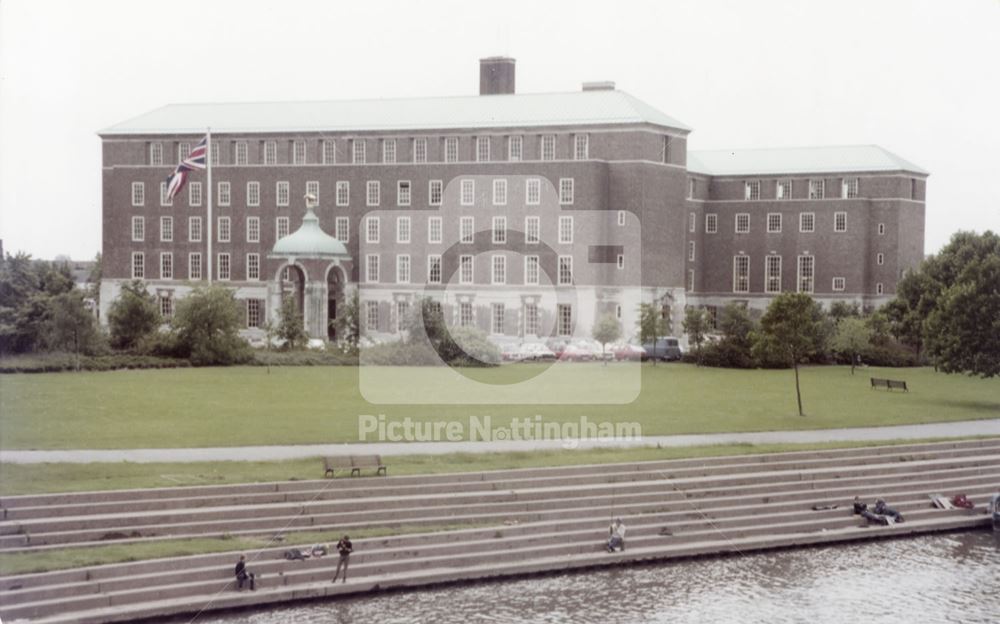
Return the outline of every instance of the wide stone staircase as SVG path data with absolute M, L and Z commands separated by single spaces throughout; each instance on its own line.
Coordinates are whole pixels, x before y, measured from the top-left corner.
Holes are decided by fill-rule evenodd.
M 231 580 L 237 552 L 187 556 L 0 577 L 0 617 L 5 621 L 116 622 L 373 591 L 724 553 L 741 554 L 759 550 L 990 526 L 984 507 L 1000 486 L 1000 437 L 976 440 L 849 449 L 418 476 L 382 477 L 5 497 L 0 500 L 0 552 L 40 553 L 49 550 L 199 537 L 250 536 L 274 539 L 273 546 L 246 552 L 249 568 L 260 576 L 258 591 L 237 592 Z M 343 534 L 374 527 L 403 528 L 406 534 L 355 540 L 348 583 L 330 583 L 337 556 L 291 562 L 282 557 L 301 531 Z M 851 510 L 855 494 L 870 503 L 880 497 L 905 515 L 906 523 L 868 527 Z M 611 518 L 622 517 L 628 528 L 627 551 L 609 554 L 603 548 Z M 933 508 L 928 495 L 965 493 L 978 507 L 972 511 Z

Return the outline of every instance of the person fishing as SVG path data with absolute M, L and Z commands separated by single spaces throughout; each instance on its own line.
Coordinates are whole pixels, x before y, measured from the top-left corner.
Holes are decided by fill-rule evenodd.
M 249 587 L 251 591 L 255 591 L 255 574 L 246 569 L 245 556 L 241 555 L 235 567 L 234 571 L 237 582 L 237 590 L 242 591 L 244 584 L 249 580 Z
M 335 583 L 340 573 L 342 566 L 344 572 L 343 583 L 346 583 L 350 555 L 353 551 L 353 546 L 348 535 L 344 535 L 339 541 L 336 546 L 340 556 L 338 562 L 334 578 L 332 582 Z

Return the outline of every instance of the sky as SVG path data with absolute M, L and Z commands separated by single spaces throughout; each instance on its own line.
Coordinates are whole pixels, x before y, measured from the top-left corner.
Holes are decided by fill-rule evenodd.
M 622 89 L 693 127 L 688 149 L 878 144 L 929 171 L 925 252 L 937 252 L 956 230 L 1000 229 L 1000 0 L 794 1 L 662 0 L 658 2 L 521 2 L 381 2 L 175 0 L 171 2 L 94 0 L 0 0 L 0 235 L 6 252 L 26 251 L 36 257 L 90 259 L 101 245 L 101 168 L 98 130 L 171 102 L 318 100 L 477 94 L 479 57 L 505 55 L 516 57 L 518 93 L 576 91 L 585 80 L 613 80 Z

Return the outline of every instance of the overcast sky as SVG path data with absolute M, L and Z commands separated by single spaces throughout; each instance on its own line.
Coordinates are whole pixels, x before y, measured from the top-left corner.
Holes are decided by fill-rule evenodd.
M 0 0 L 0 234 L 7 252 L 22 250 L 47 259 L 63 253 L 84 260 L 100 249 L 101 209 L 100 129 L 168 103 L 202 101 L 309 100 L 476 94 L 479 57 L 502 54 L 517 58 L 517 90 L 522 93 L 578 90 L 582 81 L 606 80 L 693 127 L 690 149 L 877 143 L 930 171 L 925 251 L 936 252 L 957 229 L 1000 229 L 1000 0 L 816 2 L 795 1 L 525 2 L 353 2 L 173 0 L 169 2 Z

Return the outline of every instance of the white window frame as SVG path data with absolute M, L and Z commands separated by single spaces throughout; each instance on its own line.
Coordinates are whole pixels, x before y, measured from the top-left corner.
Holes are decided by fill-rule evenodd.
M 275 236 L 276 240 L 279 240 L 290 234 L 290 218 L 286 216 L 280 216 L 276 218 L 275 225 Z M 282 230 L 284 230 L 284 235 L 282 235 Z
M 150 150 L 149 155 L 149 161 L 151 166 L 163 166 L 163 147 L 161 142 L 151 142 L 149 146 Z
M 618 270 L 623 270 L 625 266 L 625 258 L 624 254 L 617 254 L 616 265 Z
M 439 244 L 443 242 L 443 219 L 439 216 L 433 216 L 428 218 L 428 226 L 427 230 L 428 234 L 427 240 L 428 244 Z
M 231 279 L 232 266 L 231 261 L 231 256 L 229 252 L 221 252 L 217 254 L 217 277 L 218 281 L 230 281 Z
M 555 160 L 556 144 L 556 137 L 552 134 L 541 135 L 539 147 L 540 151 L 540 160 L 545 161 L 551 161 Z
M 234 144 L 234 164 L 237 166 L 247 166 L 249 161 L 248 154 L 248 143 L 245 141 L 236 141 Z
M 444 186 L 442 180 L 429 180 L 428 185 L 428 203 L 432 206 L 439 206 L 443 203 Z
M 491 333 L 495 335 L 503 335 L 505 332 L 505 305 L 502 303 L 491 303 Z
M 246 243 L 260 243 L 260 217 L 256 216 L 247 216 L 245 225 L 246 229 Z
M 540 178 L 528 178 L 525 183 L 525 201 L 526 205 L 540 205 L 541 201 L 541 182 Z
M 319 181 L 306 181 L 306 193 L 314 196 L 318 206 L 321 199 L 320 192 L 320 185 Z
M 558 285 L 562 286 L 573 285 L 573 256 L 569 255 L 560 255 L 558 258 L 557 268 L 558 278 Z
M 261 269 L 260 262 L 260 254 L 253 252 L 246 254 L 246 263 L 245 267 L 246 277 L 246 281 L 260 281 L 260 273 Z
M 228 216 L 221 216 L 217 218 L 217 242 L 222 243 L 227 243 L 231 242 L 231 218 Z
M 842 181 L 842 199 L 855 199 L 859 197 L 860 193 L 860 180 L 857 176 L 853 178 L 844 178 Z
M 525 244 L 540 244 L 540 217 L 536 216 L 527 216 L 525 219 Z
M 825 199 L 825 179 L 820 179 L 809 179 L 809 199 L 814 200 Z
M 302 165 L 307 163 L 306 142 L 300 139 L 292 140 L 292 164 L 297 165 Z
M 556 309 L 557 315 L 556 321 L 557 325 L 557 332 L 559 336 L 568 337 L 573 335 L 573 317 L 571 304 L 558 304 Z
M 372 207 L 376 207 L 380 205 L 380 181 L 376 180 L 370 180 L 366 182 L 366 206 Z
M 834 292 L 843 292 L 846 288 L 846 279 L 843 277 L 833 277 L 832 279 L 831 290 Z
M 881 266 L 885 265 L 884 264 L 884 260 L 885 258 L 884 253 L 880 252 L 876 254 L 876 265 Z
M 200 207 L 202 204 L 203 195 L 202 190 L 202 182 L 191 182 L 189 185 L 189 207 Z
M 142 182 L 131 182 L 131 203 L 133 207 L 140 207 L 144 206 L 145 200 L 145 184 Z
M 290 205 L 290 183 L 287 181 L 278 181 L 276 184 L 276 205 L 280 207 L 286 207 Z M 248 194 L 248 205 L 256 205 L 251 203 L 250 203 Z
M 246 326 L 248 329 L 259 328 L 264 324 L 264 315 L 262 314 L 264 310 L 264 300 L 256 298 L 248 298 L 246 301 Z
M 536 303 L 526 303 L 524 312 L 525 316 L 525 335 L 538 336 L 540 324 L 539 319 L 538 307 Z
M 617 213 L 617 222 L 618 226 L 625 226 L 626 222 L 626 212 L 620 209 Z
M 188 255 L 188 279 L 191 281 L 201 281 L 203 275 L 202 256 L 200 252 L 190 252 Z
M 815 256 L 807 255 L 799 255 L 797 259 L 796 292 L 809 293 L 813 293 L 815 289 L 815 278 L 816 274 L 815 263 Z M 809 265 L 811 269 L 811 275 L 806 278 L 803 275 L 803 270 L 806 265 Z M 803 283 L 804 279 L 809 279 L 808 288 L 803 288 Z M 808 263 L 803 261 L 808 259 Z
M 336 164 L 336 141 L 331 139 L 324 139 L 322 142 L 322 164 Z
M 385 164 L 394 164 L 397 162 L 396 153 L 396 139 L 382 139 L 382 162 Z
M 475 327 L 475 310 L 471 302 L 464 301 L 459 303 L 458 309 L 459 313 L 459 327 Z
M 344 243 L 348 243 L 350 238 L 350 219 L 346 216 L 337 216 L 335 222 L 335 238 Z
M 490 162 L 490 136 L 476 136 L 476 162 Z
M 474 267 L 475 259 L 473 255 L 469 254 L 465 254 L 459 256 L 459 284 L 464 285 L 472 284 L 474 281 Z
M 173 280 L 173 254 L 169 252 L 160 252 L 160 280 Z
M 834 213 L 834 233 L 843 233 L 847 232 L 847 212 L 841 211 Z M 840 223 L 841 218 L 843 222 L 842 228 Z
M 352 156 L 352 164 L 366 164 L 366 141 L 362 138 L 356 138 L 351 140 Z
M 145 218 L 141 216 L 133 216 L 131 219 L 131 242 L 144 242 L 145 224 Z
M 218 190 L 218 197 L 217 199 L 219 207 L 227 207 L 231 205 L 231 183 L 228 181 L 220 181 L 217 186 Z
M 412 185 L 410 180 L 397 180 L 397 206 L 410 206 L 412 201 Z
M 502 205 L 507 205 L 507 179 L 493 179 L 493 205 L 504 206 Z
M 745 192 L 744 201 L 759 201 L 761 197 L 761 182 L 757 180 L 745 182 Z
M 799 233 L 815 233 L 815 212 L 801 212 L 799 215 Z M 810 227 L 806 229 L 806 221 L 808 217 Z
M 442 284 L 443 274 L 442 256 L 437 254 L 427 255 L 427 282 L 430 284 Z
M 410 244 L 412 237 L 412 222 L 410 216 L 401 216 L 396 218 L 396 244 Z
M 883 283 L 879 282 L 877 283 L 876 284 L 876 295 L 883 295 L 884 293 L 884 287 Z
M 191 142 L 179 142 L 178 145 L 177 162 L 180 163 L 190 156 L 191 150 Z
M 188 220 L 188 242 L 195 242 L 199 243 L 202 242 L 203 232 L 203 228 L 202 217 L 198 216 L 191 216 Z
M 379 332 L 379 305 L 377 301 L 366 301 L 365 320 L 365 327 L 366 331 Z
M 573 244 L 574 236 L 574 220 L 572 216 L 559 216 L 558 243 L 561 244 Z
M 750 256 L 743 254 L 737 254 L 733 256 L 733 266 L 732 283 L 733 293 L 750 293 Z
M 574 196 L 575 178 L 560 178 L 559 183 L 559 201 L 560 205 L 572 205 L 574 202 Z
M 350 200 L 350 185 L 349 181 L 337 181 L 335 188 L 336 195 L 335 200 L 336 206 L 341 207 L 345 207 L 349 206 Z
M 706 213 L 705 218 L 705 234 L 716 234 L 718 231 L 718 217 L 717 213 Z
M 691 292 L 695 291 L 695 270 L 689 268 L 687 278 L 687 290 Z
M 475 231 L 474 218 L 471 216 L 461 216 L 460 221 L 459 244 L 473 244 L 475 239 Z
M 475 179 L 462 179 L 460 182 L 460 204 L 463 206 L 473 206 L 475 203 Z
M 160 216 L 160 242 L 173 242 L 173 217 L 169 216 Z
M 396 284 L 409 284 L 411 280 L 411 259 L 409 254 L 398 254 L 396 257 Z
M 694 262 L 696 258 L 696 242 L 692 240 L 688 240 L 688 261 Z
M 508 137 L 508 161 L 519 161 L 523 160 L 523 137 L 520 135 L 512 135 Z
M 413 140 L 413 163 L 426 163 L 428 154 L 427 151 L 427 139 L 424 137 L 420 137 Z
M 380 241 L 380 217 L 376 216 L 366 216 L 365 233 L 365 242 L 369 244 L 378 244 Z
M 886 231 L 886 227 L 885 223 L 879 223 L 877 227 L 877 232 L 879 236 L 884 236 Z
M 782 256 L 773 254 L 765 256 L 765 267 L 764 292 L 767 294 L 777 294 L 781 292 L 782 276 Z M 770 272 L 772 268 L 772 260 L 776 260 L 776 274 L 772 275 Z
M 494 285 L 504 285 L 507 283 L 506 256 L 502 254 L 493 254 L 491 262 L 491 283 Z
M 782 233 L 783 219 L 782 213 L 767 213 L 766 217 L 767 221 L 767 234 Z
M 256 181 L 251 181 L 247 183 L 247 206 L 252 207 L 258 207 L 260 204 L 260 184 Z
M 735 216 L 734 229 L 735 233 L 740 234 L 745 234 L 750 232 L 750 213 L 737 213 Z M 740 224 L 741 218 L 745 219 L 745 227 L 741 230 Z
M 492 219 L 492 244 L 507 244 L 507 220 L 506 216 L 494 216 Z
M 168 188 L 168 182 L 160 182 L 160 206 L 173 206 L 173 199 L 169 197 Z
M 541 272 L 539 255 L 526 255 L 524 258 L 524 285 L 539 285 Z
M 264 165 L 273 165 L 277 164 L 277 146 L 276 141 L 265 141 L 263 145 L 263 156 L 262 160 Z
M 791 180 L 778 180 L 776 186 L 776 200 L 787 200 L 791 199 L 793 186 Z
M 144 252 L 132 252 L 131 257 L 131 264 L 130 266 L 132 279 L 145 279 L 145 271 Z
M 589 135 L 585 134 L 578 134 L 574 136 L 574 160 L 585 160 L 589 159 Z
M 380 258 L 379 254 L 366 254 L 365 271 L 365 279 L 366 283 L 379 283 L 380 277 Z
M 696 233 L 697 219 L 697 214 L 694 212 L 689 212 L 688 225 L 688 229 L 689 233 Z
M 459 141 L 458 137 L 444 137 L 444 162 L 449 163 L 459 162 Z

